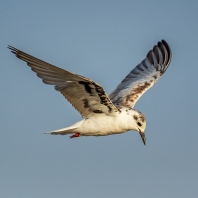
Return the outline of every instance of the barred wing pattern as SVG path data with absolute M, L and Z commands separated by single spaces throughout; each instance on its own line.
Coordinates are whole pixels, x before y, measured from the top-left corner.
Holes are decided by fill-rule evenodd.
M 97 83 L 89 79 L 62 69 L 36 58 L 13 47 L 9 46 L 7 47 L 20 59 L 24 61 L 31 67 L 32 71 L 36 72 L 37 76 L 41 78 L 44 83 L 55 86 L 55 90 L 59 91 L 75 108 L 75 109 L 79 111 L 83 117 L 87 117 L 91 113 L 104 113 L 108 114 L 114 111 L 118 111 L 118 110 L 111 101 L 107 95 L 102 87 Z
M 111 100 L 117 108 L 126 107 L 133 108 L 135 104 L 142 95 L 157 82 L 160 77 L 164 74 L 170 63 L 172 55 L 171 52 L 170 48 L 167 43 L 163 40 L 160 42 L 158 42 L 158 44 L 154 46 L 153 50 L 150 50 L 145 59 L 133 69 L 117 87 L 109 96 Z

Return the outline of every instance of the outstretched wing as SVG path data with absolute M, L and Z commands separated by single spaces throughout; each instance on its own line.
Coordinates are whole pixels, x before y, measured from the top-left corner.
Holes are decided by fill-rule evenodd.
M 95 82 L 89 79 L 79 75 L 70 72 L 57 67 L 36 58 L 17 49 L 13 47 L 9 46 L 7 47 L 20 59 L 24 61 L 31 67 L 32 71 L 36 72 L 37 76 L 41 78 L 43 82 L 47 84 L 54 85 L 56 90 L 62 93 L 67 100 L 80 112 L 83 117 L 87 116 L 91 113 L 104 113 L 108 114 L 113 111 L 119 111 L 113 104 L 101 86 Z
M 172 55 L 171 52 L 170 48 L 167 43 L 163 40 L 160 42 L 158 42 L 158 44 L 154 46 L 153 50 L 150 50 L 145 59 L 133 69 L 117 87 L 109 96 L 114 105 L 118 107 L 127 107 L 132 108 L 140 97 L 150 88 L 157 82 L 160 77 L 164 74 L 170 63 Z

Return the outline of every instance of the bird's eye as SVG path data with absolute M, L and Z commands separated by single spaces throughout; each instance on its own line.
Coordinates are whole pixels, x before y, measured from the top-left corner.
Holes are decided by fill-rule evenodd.
M 143 125 L 139 122 L 137 122 L 138 126 L 142 126 Z

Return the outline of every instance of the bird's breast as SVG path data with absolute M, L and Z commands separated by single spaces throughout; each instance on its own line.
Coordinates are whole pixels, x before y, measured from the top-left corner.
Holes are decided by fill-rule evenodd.
M 106 135 L 117 134 L 125 132 L 131 129 L 131 125 L 130 127 L 132 121 L 131 116 L 125 113 L 122 112 L 117 114 L 111 115 L 101 114 L 97 115 L 95 114 L 86 119 L 82 125 L 78 128 L 78 131 L 83 135 L 99 136 Z

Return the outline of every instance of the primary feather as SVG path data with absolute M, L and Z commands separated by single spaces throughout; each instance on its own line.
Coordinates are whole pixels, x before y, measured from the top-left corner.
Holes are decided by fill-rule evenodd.
M 99 84 L 85 77 L 75 74 L 63 69 L 57 67 L 41 60 L 34 57 L 15 48 L 10 46 L 7 47 L 20 59 L 28 63 L 26 64 L 31 67 L 32 71 L 36 72 L 37 76 L 41 78 L 44 83 L 55 86 L 55 90 L 59 91 L 79 112 L 83 117 L 87 117 L 90 113 L 95 112 L 99 112 L 108 114 L 112 111 L 119 111 L 113 104 L 104 90 Z
M 149 51 L 146 58 L 132 70 L 109 96 L 111 100 L 117 108 L 118 107 L 128 107 L 133 108 L 135 104 L 142 95 L 157 82 L 160 77 L 164 74 L 170 63 L 171 59 L 171 51 L 167 43 L 163 40 L 160 42 L 158 42 L 158 44 L 154 46 L 153 50 Z

